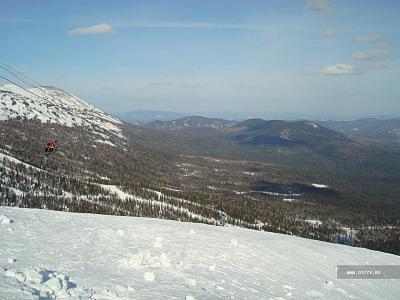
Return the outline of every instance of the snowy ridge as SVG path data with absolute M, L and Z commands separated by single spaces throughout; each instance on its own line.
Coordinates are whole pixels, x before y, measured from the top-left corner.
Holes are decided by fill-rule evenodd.
M 0 207 L 0 216 L 11 221 L 0 225 L 0 299 L 7 299 L 276 299 L 400 299 L 400 290 L 397 280 L 337 280 L 336 275 L 336 265 L 400 265 L 400 257 L 385 253 L 267 232 L 260 232 L 233 227 L 219 227 L 155 219 L 82 214 L 20 208 Z
M 26 167 L 27 168 L 31 168 L 38 171 L 45 172 L 47 172 L 43 170 L 29 164 L 23 162 L 9 155 L 5 154 L 4 154 L 0 152 L 0 162 L 2 162 L 4 158 L 5 159 L 15 164 L 20 164 Z M 1 150 L 5 151 L 2 149 L 0 149 L 1 152 Z
M 40 87 L 30 89 L 31 93 L 11 84 L 0 85 L 0 120 L 6 120 L 21 117 L 29 119 L 37 119 L 44 123 L 48 122 L 62 125 L 70 127 L 79 126 L 85 126 L 90 128 L 97 134 L 111 133 L 122 138 L 122 130 L 117 126 L 122 124 L 121 121 L 105 113 L 75 96 L 63 90 L 53 87 Z

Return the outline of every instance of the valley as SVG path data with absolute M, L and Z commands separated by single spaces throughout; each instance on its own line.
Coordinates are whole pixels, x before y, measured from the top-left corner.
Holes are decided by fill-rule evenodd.
M 288 122 L 256 119 L 238 123 L 215 121 L 207 118 L 192 120 L 191 126 L 154 128 L 141 127 L 122 122 L 91 108 L 100 116 L 89 115 L 77 123 L 69 123 L 50 115 L 48 120 L 24 114 L 19 118 L 10 113 L 6 120 L 1 121 L 1 153 L 2 169 L 0 180 L 2 204 L 69 211 L 152 217 L 218 225 L 221 213 L 226 214 L 226 222 L 231 225 L 276 232 L 333 242 L 339 234 L 345 236 L 352 232 L 352 245 L 399 254 L 399 222 L 397 217 L 400 210 L 400 204 L 397 198 L 400 151 L 388 151 L 374 144 L 366 145 L 350 139 L 344 135 L 320 126 L 310 121 Z M 60 139 L 61 150 L 47 157 L 42 150 L 48 137 Z M 69 102 L 76 99 L 59 91 L 57 96 L 62 104 L 53 110 L 71 109 Z M 36 101 L 26 96 L 8 93 L 2 95 L 16 101 Z M 84 102 L 79 104 L 77 110 L 87 110 Z M 114 125 L 104 125 L 104 119 Z

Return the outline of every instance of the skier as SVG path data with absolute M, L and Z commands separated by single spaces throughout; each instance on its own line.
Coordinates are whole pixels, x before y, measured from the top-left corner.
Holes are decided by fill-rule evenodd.
M 225 212 L 220 212 L 220 216 L 219 223 L 220 226 L 224 226 L 225 224 L 225 218 L 226 216 Z

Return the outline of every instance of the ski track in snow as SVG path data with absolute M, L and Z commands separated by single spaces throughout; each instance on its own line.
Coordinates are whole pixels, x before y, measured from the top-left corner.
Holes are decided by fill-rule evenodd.
M 13 221 L 0 224 L 0 299 L 344 299 L 400 299 L 400 286 L 398 280 L 336 280 L 336 264 L 400 264 L 400 257 L 384 253 L 273 233 L 261 232 L 233 227 L 220 227 L 155 219 L 71 213 L 9 207 L 0 207 L 0 216 Z

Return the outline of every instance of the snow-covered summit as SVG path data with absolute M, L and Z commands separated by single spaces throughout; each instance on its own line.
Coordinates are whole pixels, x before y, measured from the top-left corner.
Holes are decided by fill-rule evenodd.
M 400 286 L 396 279 L 367 280 L 337 279 L 336 272 L 337 265 L 400 265 L 400 257 L 381 252 L 266 232 L 260 232 L 233 227 L 220 227 L 155 219 L 84 214 L 5 207 L 0 207 L 0 216 L 9 221 L 0 225 L 0 299 L 346 299 L 400 299 Z
M 10 84 L 0 85 L 0 120 L 6 120 L 20 117 L 30 119 L 37 119 L 44 123 L 48 122 L 63 125 L 70 127 L 79 126 L 86 126 L 96 131 L 112 133 L 122 137 L 121 130 L 119 126 L 122 122 L 98 109 L 79 98 L 59 88 L 44 86 L 30 89 L 27 91 L 17 86 Z

